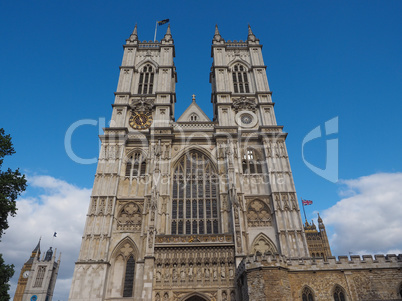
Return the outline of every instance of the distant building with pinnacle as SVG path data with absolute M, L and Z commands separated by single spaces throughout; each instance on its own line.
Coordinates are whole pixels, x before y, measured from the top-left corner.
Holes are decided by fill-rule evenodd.
M 318 214 L 318 218 L 319 232 L 316 226 L 312 220 L 311 225 L 306 219 L 304 229 L 308 246 L 309 252 L 310 257 L 315 258 L 322 258 L 326 260 L 327 258 L 332 256 L 329 243 L 324 224 L 321 217 Z
M 212 120 L 203 112 L 193 96 L 183 114 L 176 120 L 175 115 L 177 73 L 174 62 L 175 47 L 170 25 L 161 41 L 139 41 L 136 25 L 132 35 L 126 40 L 110 125 L 100 137 L 102 144 L 79 255 L 75 268 L 69 297 L 70 301 L 120 301 L 124 300 L 145 301 L 322 301 L 400 300 L 402 287 L 402 255 L 332 257 L 323 222 L 319 219 L 319 233 L 313 224 L 303 224 L 285 141 L 288 135 L 277 122 L 262 53 L 262 45 L 249 27 L 246 41 L 225 41 L 216 26 L 211 49 L 212 63 L 209 79 L 212 89 L 211 98 L 198 100 L 204 102 L 212 101 L 213 113 Z
M 51 246 L 41 259 L 40 242 L 40 240 L 28 260 L 23 266 L 20 273 L 16 290 L 13 301 L 52 301 L 53 293 L 57 277 L 60 264 L 61 254 L 56 262 L 56 252 L 53 251 Z

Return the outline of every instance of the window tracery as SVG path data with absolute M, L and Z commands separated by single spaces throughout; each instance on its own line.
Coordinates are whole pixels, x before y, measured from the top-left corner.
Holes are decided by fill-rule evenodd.
M 123 297 L 132 297 L 133 293 L 134 276 L 135 266 L 135 261 L 133 255 L 131 255 L 127 261 L 126 266 L 124 282 Z
M 123 207 L 120 212 L 117 219 L 117 229 L 120 230 L 128 230 L 141 231 L 142 217 L 141 211 L 138 205 L 132 202 L 130 202 Z
M 197 151 L 191 151 L 182 157 L 179 161 L 174 171 L 173 177 L 172 198 L 172 213 L 171 234 L 200 234 L 219 233 L 218 211 L 217 180 L 212 163 L 205 155 Z
M 247 218 L 248 226 L 251 227 L 262 227 L 271 226 L 271 212 L 267 204 L 259 200 L 253 200 L 248 207 L 247 214 Z
M 250 93 L 248 80 L 246 68 L 242 65 L 240 64 L 236 64 L 233 69 L 232 74 L 233 81 L 234 87 L 234 93 Z
M 343 301 L 347 300 L 345 298 L 345 294 L 343 289 L 338 285 L 337 285 L 334 290 L 334 291 L 333 295 L 334 301 Z
M 253 149 L 246 149 L 243 156 L 242 162 L 243 174 L 262 174 L 263 172 L 263 162 L 261 158 L 257 152 Z
M 147 64 L 140 73 L 139 83 L 138 88 L 138 94 L 152 94 L 153 92 L 154 75 L 154 71 L 151 65 Z
M 312 291 L 307 287 L 305 287 L 302 292 L 302 301 L 314 301 L 314 297 Z
M 135 177 L 142 176 L 146 174 L 146 157 L 140 152 L 136 152 L 131 155 L 130 156 L 126 163 L 126 167 L 125 176 L 128 177 Z

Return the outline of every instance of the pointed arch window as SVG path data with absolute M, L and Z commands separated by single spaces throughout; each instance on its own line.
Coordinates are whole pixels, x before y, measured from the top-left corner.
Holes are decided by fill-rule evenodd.
M 253 149 L 247 149 L 244 154 L 243 157 L 242 162 L 243 174 L 262 174 L 263 172 L 263 162 L 261 158 L 257 152 Z
M 338 285 L 337 285 L 334 290 L 333 296 L 334 300 L 335 301 L 346 301 L 345 296 L 344 290 Z
M 202 234 L 219 233 L 219 211 L 217 189 L 218 184 L 216 175 L 211 161 L 203 154 L 197 151 L 192 151 L 183 156 L 179 161 L 174 171 L 173 177 L 172 200 L 172 213 L 171 234 Z
M 134 276 L 135 266 L 135 261 L 133 255 L 131 255 L 127 261 L 126 266 L 126 268 L 124 282 L 123 297 L 132 297 L 133 293 Z
M 149 64 L 147 64 L 140 73 L 139 83 L 138 88 L 138 94 L 151 94 L 153 93 L 154 75 L 154 71 L 153 67 Z
M 242 65 L 240 64 L 236 64 L 233 69 L 232 73 L 234 88 L 234 93 L 250 93 L 247 72 L 246 68 Z
M 312 291 L 307 287 L 305 287 L 302 292 L 302 301 L 314 301 L 314 297 Z
M 134 154 L 130 155 L 130 156 L 126 164 L 125 176 L 130 177 L 135 177 L 142 176 L 146 174 L 146 159 L 144 155 L 140 152 L 135 152 Z

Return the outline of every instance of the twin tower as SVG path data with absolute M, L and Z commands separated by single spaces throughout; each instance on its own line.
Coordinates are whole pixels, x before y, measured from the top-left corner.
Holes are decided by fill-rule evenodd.
M 136 28 L 126 41 L 110 126 L 101 137 L 102 145 L 79 256 L 75 268 L 69 300 L 133 300 L 162 301 L 173 300 L 194 301 L 199 300 L 210 301 L 239 300 L 242 293 L 236 273 L 243 259 L 251 255 L 275 254 L 288 257 L 307 257 L 309 253 L 285 143 L 286 135 L 277 124 L 260 44 L 249 26 L 246 41 L 225 41 L 216 27 L 212 42 L 212 66 L 210 76 L 213 117 L 212 122 L 194 100 L 186 110 L 175 122 L 176 86 L 177 76 L 174 62 L 175 48 L 170 26 L 161 41 L 139 41 Z

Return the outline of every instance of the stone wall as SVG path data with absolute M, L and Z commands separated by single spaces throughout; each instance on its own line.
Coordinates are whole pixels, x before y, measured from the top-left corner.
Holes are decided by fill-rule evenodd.
M 236 277 L 238 288 L 238 301 L 293 300 L 302 300 L 302 291 L 306 288 L 312 292 L 315 301 L 322 300 L 333 300 L 334 290 L 339 287 L 348 301 L 369 300 L 402 300 L 399 291 L 402 281 L 402 255 L 386 255 L 364 256 L 338 257 L 330 257 L 326 262 L 322 259 L 302 258 L 287 258 L 283 256 L 266 254 L 260 256 L 248 257 L 242 261 L 237 270 Z

